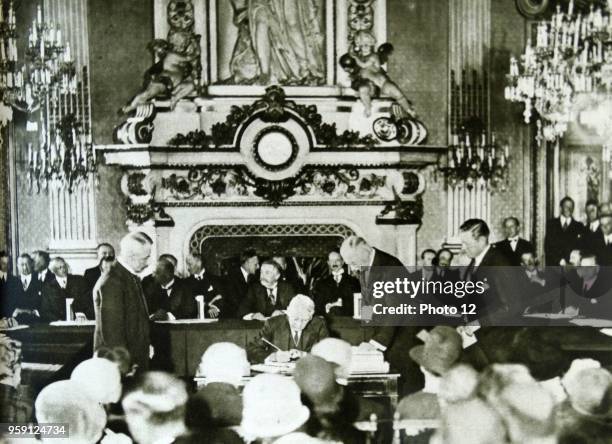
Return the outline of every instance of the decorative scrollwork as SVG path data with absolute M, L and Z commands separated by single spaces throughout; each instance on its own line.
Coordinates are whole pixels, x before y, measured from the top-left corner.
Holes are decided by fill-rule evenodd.
M 330 124 L 323 122 L 316 105 L 301 105 L 287 99 L 284 90 L 276 85 L 267 88 L 264 96 L 251 104 L 241 106 L 233 105 L 225 121 L 213 124 L 210 135 L 201 130 L 193 131 L 186 134 L 179 133 L 169 141 L 170 146 L 189 145 L 195 148 L 212 148 L 232 145 L 239 126 L 255 115 L 259 116 L 265 123 L 281 123 L 287 121 L 290 116 L 290 111 L 298 115 L 314 134 L 318 145 L 333 148 L 346 148 L 354 146 L 364 146 L 369 148 L 375 145 L 376 141 L 374 137 L 370 135 L 363 136 L 357 131 L 346 130 L 339 134 L 335 123 Z

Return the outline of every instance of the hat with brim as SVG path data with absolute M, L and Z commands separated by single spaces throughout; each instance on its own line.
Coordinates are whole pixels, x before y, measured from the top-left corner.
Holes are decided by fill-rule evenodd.
M 281 436 L 296 430 L 306 422 L 310 415 L 309 409 L 302 404 L 300 390 L 296 383 L 291 379 L 280 375 L 268 374 L 261 374 L 250 380 L 243 392 L 243 410 L 241 426 L 244 435 L 249 438 L 269 438 Z
M 422 367 L 431 372 L 442 375 L 452 368 L 456 364 L 460 357 L 462 352 L 462 343 L 461 336 L 452 327 L 438 326 L 431 330 L 425 338 L 425 344 L 413 347 L 409 352 L 410 357 Z

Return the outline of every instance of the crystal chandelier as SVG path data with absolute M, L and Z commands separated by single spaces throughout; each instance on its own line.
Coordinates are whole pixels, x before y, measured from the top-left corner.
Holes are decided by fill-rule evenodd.
M 74 61 L 69 43 L 63 44 L 61 30 L 53 24 L 44 22 L 42 7 L 38 6 L 35 18 L 29 31 L 24 63 L 19 67 L 16 45 L 16 26 L 13 2 L 6 3 L 0 0 L 0 14 L 2 34 L 2 80 L 0 84 L 0 95 L 5 106 L 10 106 L 29 114 L 28 127 L 38 131 L 38 143 L 27 143 L 27 173 L 31 189 L 35 184 L 37 191 L 47 189 L 49 185 L 65 188 L 71 192 L 75 184 L 88 183 L 91 174 L 96 172 L 90 130 L 74 116 L 78 111 L 81 80 L 77 76 Z
M 539 21 L 535 27 L 534 39 L 528 38 L 524 52 L 519 59 L 511 58 L 505 96 L 507 100 L 524 103 L 524 122 L 529 123 L 534 116 L 537 120 L 540 137 L 552 142 L 565 134 L 568 123 L 573 117 L 574 100 L 577 93 L 591 93 L 600 89 L 602 85 L 602 71 L 612 60 L 609 45 L 612 34 L 612 23 L 609 12 L 612 5 L 612 0 L 608 0 L 608 7 L 605 11 L 591 4 L 589 12 L 584 14 L 574 12 L 574 1 L 570 0 L 567 11 L 563 13 L 559 4 L 550 21 Z

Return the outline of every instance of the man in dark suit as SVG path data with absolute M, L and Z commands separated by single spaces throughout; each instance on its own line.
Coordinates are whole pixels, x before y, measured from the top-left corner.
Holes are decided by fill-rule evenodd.
M 19 256 L 17 262 L 17 267 L 19 272 L 19 276 L 10 278 L 7 283 L 8 297 L 8 303 L 3 308 L 5 316 L 16 318 L 18 322 L 23 323 L 40 322 L 40 308 L 42 293 L 42 285 L 36 273 L 32 271 L 33 267 L 33 262 L 30 256 L 24 253 Z
M 566 303 L 568 307 L 576 307 L 580 316 L 612 320 L 612 274 L 609 267 L 603 268 L 598 263 L 596 254 L 587 253 L 582 256 L 580 261 L 580 265 L 576 270 L 578 277 L 576 281 L 570 283 L 574 292 L 570 294 L 566 294 Z
M 116 264 L 98 280 L 94 289 L 94 296 L 96 324 L 94 335 L 94 351 L 103 348 L 124 347 L 130 354 L 133 363 L 137 365 L 140 370 L 146 371 L 148 367 L 150 354 L 149 319 L 148 309 L 138 273 L 142 272 L 147 266 L 150 258 L 152 241 L 146 234 L 139 232 L 128 233 L 120 242 L 120 253 Z
M 72 299 L 72 310 L 75 314 L 78 312 L 83 313 L 87 319 L 94 319 L 94 312 L 92 295 L 88 293 L 86 282 L 82 276 L 74 275 L 68 273 L 68 266 L 64 259 L 60 257 L 55 257 L 50 261 L 49 268 L 56 278 L 51 282 L 43 285 L 40 314 L 43 321 L 48 322 L 66 319 L 66 299 Z
M 4 304 L 8 303 L 7 298 L 8 294 L 7 289 L 7 285 L 10 277 L 9 268 L 9 257 L 6 251 L 0 251 L 0 307 Z
M 378 326 L 373 328 L 373 335 L 369 342 L 365 342 L 359 345 L 362 349 L 371 350 L 375 349 L 383 352 L 392 369 L 401 375 L 402 394 L 408 394 L 419 390 L 423 387 L 424 379 L 416 363 L 409 357 L 408 350 L 419 343 L 416 334 L 421 328 L 409 326 L 396 327 L 392 326 Z M 356 236 L 350 236 L 343 241 L 340 252 L 345 262 L 354 269 L 364 267 L 393 267 L 394 274 L 399 271 L 399 267 L 404 268 L 403 264 L 394 256 L 370 246 L 363 238 Z M 364 298 L 371 290 L 373 283 L 367 270 L 362 269 L 360 276 L 361 291 Z
M 32 257 L 34 270 L 37 274 L 37 278 L 41 284 L 51 283 L 55 278 L 53 274 L 49 269 L 50 257 L 47 251 L 38 250 L 33 252 Z
M 153 275 L 144 279 L 142 284 L 149 310 L 151 320 L 186 319 L 192 319 L 197 317 L 197 305 L 190 286 L 185 280 L 175 277 L 175 269 L 173 264 L 168 260 L 164 259 L 160 256 Z
M 521 254 L 521 264 L 522 272 L 518 275 L 520 279 L 517 282 L 517 288 L 522 300 L 522 306 L 530 312 L 535 313 L 551 313 L 553 308 L 553 300 L 548 300 L 542 299 L 542 295 L 549 294 L 554 287 L 555 281 L 553 273 L 547 273 L 539 268 L 537 257 L 533 251 L 528 251 Z M 558 277 L 556 281 L 558 284 Z
M 600 217 L 599 207 L 597 201 L 589 198 L 585 205 L 585 209 L 586 219 L 585 226 L 587 234 L 591 234 L 596 233 L 599 229 L 599 215 Z
M 351 276 L 346 272 L 343 259 L 338 251 L 331 251 L 328 255 L 328 259 L 329 275 L 319 280 L 315 285 L 313 291 L 313 298 L 315 302 L 315 314 L 322 315 L 328 314 L 342 316 L 353 316 L 354 293 L 360 292 L 359 282 L 355 277 Z
M 410 279 L 415 281 L 422 280 L 429 281 L 433 279 L 435 270 L 434 264 L 436 256 L 436 251 L 428 248 L 422 251 L 420 257 L 420 263 L 414 272 L 410 273 Z
M 574 249 L 580 247 L 585 233 L 585 228 L 583 224 L 573 219 L 574 205 L 574 201 L 569 197 L 565 197 L 560 201 L 561 213 L 559 217 L 551 219 L 547 222 L 544 247 L 545 254 L 546 266 L 558 266 L 562 260 L 568 261 L 570 252 Z
M 255 276 L 259 267 L 259 260 L 257 253 L 254 249 L 249 248 L 241 252 L 240 257 L 240 266 L 230 269 L 225 278 L 225 311 L 222 317 L 231 318 L 238 318 L 240 305 L 246 296 L 249 284 L 255 281 Z
M 511 260 L 512 265 L 519 266 L 521 263 L 521 255 L 526 252 L 534 251 L 533 245 L 528 241 L 519 236 L 520 228 L 520 223 L 517 217 L 509 217 L 503 220 L 503 228 L 507 239 L 500 241 L 495 244 L 496 248 L 507 256 Z
M 214 275 L 204 268 L 203 259 L 200 255 L 189 254 L 186 259 L 188 272 L 191 274 L 186 280 L 188 284 L 191 288 L 193 297 L 200 296 L 204 297 L 205 310 L 209 318 L 218 318 L 224 311 L 224 292 L 223 283 L 220 277 Z
M 281 274 L 280 266 L 274 261 L 270 260 L 265 262 L 261 265 L 260 272 L 260 282 L 256 282 L 249 285 L 246 297 L 242 302 L 239 311 L 241 317 L 246 320 L 265 320 L 269 317 L 283 314 L 281 311 L 286 309 L 290 301 L 296 294 L 293 288 L 289 283 L 280 280 Z
M 306 277 L 303 273 L 294 257 L 275 256 L 271 259 L 278 264 L 281 270 L 281 276 L 280 280 L 290 284 L 298 294 L 305 294 L 309 293 L 308 283 L 306 281 Z M 288 261 L 292 261 L 291 266 Z
M 512 262 L 508 257 L 489 242 L 490 231 L 486 222 L 480 219 L 469 219 L 460 226 L 460 237 L 464 253 L 471 259 L 462 280 L 476 282 L 486 282 L 487 289 L 481 294 L 475 293 L 465 298 L 465 303 L 476 303 L 476 311 L 481 323 L 502 319 L 510 313 L 522 312 L 520 308 L 521 299 L 511 292 L 513 280 L 511 272 Z
M 85 270 L 84 277 L 87 283 L 88 288 L 90 293 L 92 292 L 95 285 L 102 273 L 100 266 L 100 262 L 104 259 L 108 258 L 115 257 L 115 253 L 114 249 L 111 244 L 106 243 L 102 243 L 97 246 L 97 259 L 98 265 L 94 267 Z
M 599 229 L 595 232 L 590 234 L 586 243 L 588 247 L 583 250 L 586 252 L 594 253 L 597 257 L 599 265 L 606 266 L 612 266 L 612 214 L 601 214 L 599 221 L 600 222 Z
M 287 362 L 291 359 L 299 358 L 310 352 L 313 346 L 321 340 L 329 336 L 327 327 L 323 319 L 319 317 L 313 317 L 315 306 L 311 299 L 303 295 L 298 295 L 292 298 L 288 306 L 286 315 L 281 315 L 268 319 L 257 337 L 248 345 L 247 354 L 250 362 L 260 363 L 267 359 L 279 362 Z M 274 344 L 279 349 L 276 349 L 268 343 Z

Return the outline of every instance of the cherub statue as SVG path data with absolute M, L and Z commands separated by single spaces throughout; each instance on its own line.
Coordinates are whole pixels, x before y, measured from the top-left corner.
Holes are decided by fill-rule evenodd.
M 395 100 L 404 112 L 411 117 L 416 117 L 411 101 L 405 96 L 396 83 L 392 81 L 382 67 L 394 49 L 390 43 L 385 43 L 376 48 L 376 38 L 368 31 L 357 31 L 354 36 L 354 43 L 349 52 L 340 58 L 340 64 L 350 75 L 352 82 L 352 87 L 358 92 L 365 109 L 365 113 L 368 118 L 371 114 L 371 108 L 372 98 L 381 95 L 390 97 Z
M 150 67 L 145 74 L 143 91 L 136 95 L 121 111 L 126 114 L 135 110 L 138 106 L 146 103 L 155 98 L 169 98 L 172 110 L 179 100 L 192 94 L 197 91 L 200 79 L 201 70 L 200 55 L 200 36 L 194 33 L 194 27 L 193 6 L 190 1 L 180 0 L 172 0 L 168 6 L 168 21 L 170 29 L 166 40 L 156 39 L 147 46 L 159 61 Z

